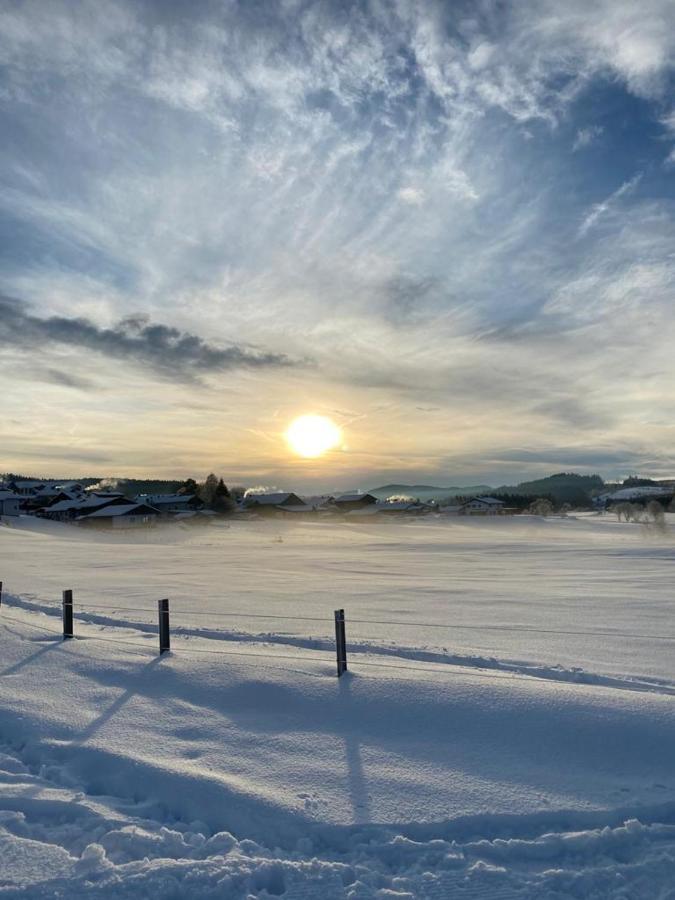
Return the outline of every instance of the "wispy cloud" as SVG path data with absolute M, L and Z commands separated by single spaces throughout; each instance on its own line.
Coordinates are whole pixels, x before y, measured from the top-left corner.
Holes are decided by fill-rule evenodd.
M 534 452 L 565 445 L 570 428 L 592 449 L 592 431 L 601 425 L 619 442 L 639 431 L 661 448 L 670 445 L 663 423 L 672 411 L 672 255 L 675 209 L 661 180 L 671 179 L 665 141 L 674 129 L 667 90 L 675 52 L 675 7 L 670 0 L 617 0 L 470 4 L 471 10 L 447 2 L 207 4 L 186 12 L 183 4 L 26 0 L 0 10 L 0 89 L 3 136 L 0 173 L 0 291 L 27 302 L 2 301 L 2 361 L 18 448 L 37 444 L 46 415 L 58 414 L 78 441 L 106 441 L 124 464 L 156 466 L 157 435 L 172 434 L 162 463 L 170 468 L 220 460 L 267 483 L 279 483 L 285 417 L 310 409 L 354 409 L 349 453 L 331 462 L 350 484 L 359 465 L 393 468 L 415 458 L 430 466 L 481 456 L 501 472 L 500 451 L 529 436 Z M 16 362 L 27 349 L 41 360 L 31 368 L 36 391 Z M 106 419 L 91 404 L 91 386 L 106 384 Z M 151 397 L 139 388 L 138 367 L 158 384 Z M 143 434 L 129 423 L 143 409 Z
M 638 173 L 634 177 L 620 185 L 621 186 L 604 200 L 593 205 L 589 212 L 583 218 L 578 230 L 579 237 L 585 237 L 588 231 L 592 228 L 605 216 L 616 207 L 619 200 L 626 195 L 630 193 L 636 188 L 643 176 L 643 173 Z

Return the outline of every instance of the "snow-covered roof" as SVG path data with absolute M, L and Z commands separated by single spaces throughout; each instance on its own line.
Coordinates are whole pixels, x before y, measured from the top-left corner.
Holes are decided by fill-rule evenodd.
M 79 501 L 79 508 L 90 508 L 98 506 L 102 504 L 117 503 L 120 499 L 124 499 L 124 495 L 120 494 L 94 494 L 88 496 L 86 500 Z M 133 501 L 129 501 L 130 504 Z
M 504 501 L 493 497 L 476 497 L 468 501 L 469 503 L 474 502 L 480 502 L 489 505 L 504 505 Z
M 142 510 L 144 514 L 156 514 L 156 510 L 154 510 L 145 503 L 128 503 L 130 504 L 110 505 L 81 517 L 86 519 L 116 517 L 134 513 L 135 510 L 140 515 Z
M 42 484 L 39 492 L 43 494 L 50 493 L 71 492 L 77 489 L 81 490 L 81 486 L 79 482 L 48 482 Z
M 296 499 L 301 505 L 302 503 L 299 497 L 291 492 L 278 492 L 280 493 L 258 494 L 250 494 L 245 497 L 245 503 L 251 505 L 267 505 L 276 506 L 288 501 L 289 499 L 293 499 L 295 505 Z
M 79 508 L 83 506 L 83 502 L 75 499 L 68 500 L 61 500 L 45 508 L 50 512 L 62 512 Z
M 86 510 L 118 503 L 124 496 L 119 494 L 111 495 L 103 495 L 93 494 L 84 499 L 61 500 L 45 508 L 49 513 L 56 512 L 63 512 L 71 510 Z

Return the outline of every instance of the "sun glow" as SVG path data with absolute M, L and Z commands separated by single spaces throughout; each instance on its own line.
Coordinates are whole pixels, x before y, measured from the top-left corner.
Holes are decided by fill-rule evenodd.
M 342 438 L 341 430 L 332 420 L 323 416 L 310 414 L 298 417 L 291 424 L 286 433 L 286 439 L 290 447 L 296 454 L 308 458 L 315 458 L 338 445 Z

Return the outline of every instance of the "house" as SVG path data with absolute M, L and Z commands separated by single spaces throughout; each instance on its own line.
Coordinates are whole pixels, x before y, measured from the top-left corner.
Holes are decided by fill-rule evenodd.
M 8 490 L 0 490 L 0 517 L 5 516 L 18 516 L 20 513 L 20 509 L 21 497 L 13 492 Z
M 437 510 L 434 505 L 414 500 L 397 500 L 395 501 L 377 501 L 376 509 L 386 517 L 399 515 L 416 516 L 424 515 Z
M 250 494 L 244 497 L 244 505 L 247 510 L 264 515 L 281 515 L 283 510 L 287 510 L 294 507 L 296 511 L 310 511 L 311 508 L 306 505 L 295 493 L 289 492 L 277 492 L 279 493 L 259 494 Z
M 83 498 L 60 500 L 41 509 L 39 514 L 46 518 L 58 521 L 70 521 L 111 505 L 123 505 L 132 502 L 122 494 L 116 493 L 92 493 Z
M 160 516 L 159 511 L 146 504 L 127 501 L 122 504 L 112 504 L 96 510 L 85 515 L 76 517 L 77 524 L 84 527 L 122 529 L 154 526 Z
M 502 514 L 505 506 L 504 502 L 496 498 L 490 497 L 476 497 L 460 505 L 458 513 L 461 515 L 497 515 Z
M 66 499 L 74 499 L 83 495 L 83 489 L 81 484 L 77 482 L 55 482 L 35 480 L 20 480 L 12 480 L 7 486 L 21 497 L 22 507 L 26 512 L 33 513 L 53 502 Z
M 83 496 L 84 492 L 81 484 L 74 482 L 67 482 L 63 483 L 46 483 L 40 488 L 36 489 L 29 499 L 32 506 L 42 506 L 55 501 L 63 499 L 75 499 Z
M 158 510 L 164 516 L 174 516 L 180 513 L 193 512 L 202 508 L 204 503 L 194 494 L 141 494 L 136 496 L 134 502 L 147 504 Z
M 371 494 L 354 492 L 356 493 L 348 493 L 338 496 L 334 501 L 335 506 L 342 512 L 348 512 L 352 510 L 362 508 L 377 503 L 377 498 Z
M 20 495 L 23 497 L 34 496 L 37 492 L 45 487 L 45 482 L 40 480 L 14 480 L 9 482 L 9 486 L 15 493 Z
M 369 519 L 386 520 L 398 517 L 421 516 L 437 510 L 435 506 L 413 500 L 399 500 L 395 501 L 378 501 L 374 504 L 369 504 L 349 510 L 345 515 L 351 520 Z
M 331 495 L 316 495 L 302 496 L 301 499 L 303 503 L 312 508 L 318 510 L 326 510 L 334 507 L 335 497 Z

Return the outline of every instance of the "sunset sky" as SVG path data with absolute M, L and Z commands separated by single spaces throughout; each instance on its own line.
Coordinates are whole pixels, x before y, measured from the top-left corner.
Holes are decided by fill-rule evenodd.
M 472 2 L 138 2 L 5 0 L 0 10 L 0 469 L 45 475 L 202 476 L 213 469 L 231 482 L 301 489 L 368 486 L 391 481 L 502 484 L 557 471 L 675 476 L 675 7 L 672 0 Z M 301 414 L 326 415 L 342 429 L 342 444 L 309 460 L 291 453 L 283 432 Z

